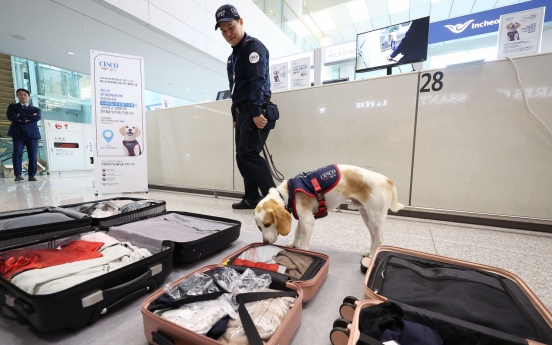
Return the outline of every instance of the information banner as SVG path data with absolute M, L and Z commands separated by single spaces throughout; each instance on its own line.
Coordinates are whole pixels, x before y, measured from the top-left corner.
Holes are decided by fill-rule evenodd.
M 144 59 L 140 57 L 91 50 L 92 100 L 92 105 L 94 132 L 94 177 L 96 194 L 131 192 L 144 192 L 148 190 L 145 117 L 144 100 L 145 96 L 144 85 Z
M 535 54 L 540 52 L 545 11 L 545 7 L 541 7 L 524 11 L 501 15 L 500 17 L 498 41 L 498 57 L 511 57 L 523 55 Z
M 271 66 L 271 91 L 275 92 L 288 90 L 288 63 L 286 62 L 278 64 Z
M 309 87 L 310 85 L 310 58 L 306 57 L 301 59 L 292 61 L 291 64 L 292 75 L 291 76 L 291 88 L 294 89 Z

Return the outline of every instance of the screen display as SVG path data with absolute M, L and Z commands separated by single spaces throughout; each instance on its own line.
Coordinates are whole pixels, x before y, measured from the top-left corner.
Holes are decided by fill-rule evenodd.
M 411 21 L 364 33 L 358 34 L 357 39 L 357 48 L 356 71 L 358 73 L 392 66 L 402 64 L 425 61 L 427 57 L 429 25 L 429 16 Z
M 221 100 L 230 98 L 231 94 L 230 90 L 225 90 L 227 91 L 219 91 L 217 94 L 217 100 Z

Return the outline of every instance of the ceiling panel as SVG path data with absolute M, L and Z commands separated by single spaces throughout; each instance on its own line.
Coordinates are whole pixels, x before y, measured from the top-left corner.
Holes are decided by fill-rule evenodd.
M 458 17 L 461 16 L 466 15 L 471 13 L 471 10 L 475 2 L 475 0 L 466 0 L 458 1 L 460 0 L 455 0 L 452 6 L 452 8 L 450 12 L 450 18 Z
M 340 27 L 338 29 L 342 36 L 344 41 L 348 41 L 355 40 L 358 33 L 354 25 L 351 24 L 346 26 Z
M 417 7 L 428 5 L 430 5 L 431 1 L 432 0 L 410 0 L 410 7 L 411 9 Z
M 405 22 L 410 21 L 410 12 L 409 10 L 401 12 L 397 13 L 395 13 L 390 15 L 390 19 L 391 25 Z
M 351 1 L 349 0 L 303 0 L 303 4 L 305 8 L 309 11 L 313 11 L 314 12 L 329 8 L 330 7 L 345 3 Z
M 496 3 L 498 1 L 494 0 L 476 0 L 471 13 L 475 13 L 492 9 Z
M 338 44 L 344 42 L 344 40 L 342 36 L 341 35 L 340 31 L 336 28 L 337 29 L 328 30 L 323 32 L 325 36 L 331 36 L 332 38 L 332 45 L 334 44 Z
M 361 22 L 359 23 L 355 23 L 354 25 L 357 32 L 358 33 L 362 33 L 370 31 L 374 29 L 371 19 L 367 21 Z
M 386 16 L 381 16 L 376 18 L 372 18 L 372 24 L 375 30 L 376 29 L 377 29 L 391 25 L 389 15 L 384 15 Z
M 429 16 L 430 14 L 430 4 L 416 7 L 410 9 L 410 18 L 411 20 Z
M 338 28 L 339 27 L 344 26 L 352 24 L 352 21 L 350 17 L 347 9 L 345 5 L 341 5 L 339 6 L 334 6 L 330 8 L 328 8 L 328 12 L 329 12 L 331 17 Z
M 434 22 L 444 20 L 449 18 L 449 14 L 453 3 L 453 0 L 441 0 L 443 1 L 433 3 L 431 6 L 430 15 L 431 19 L 431 22 Z M 460 1 L 464 1 L 466 0 L 462 0 Z
M 390 14 L 389 13 L 387 0 L 366 0 L 366 1 L 370 15 L 371 18 L 374 18 L 386 15 Z

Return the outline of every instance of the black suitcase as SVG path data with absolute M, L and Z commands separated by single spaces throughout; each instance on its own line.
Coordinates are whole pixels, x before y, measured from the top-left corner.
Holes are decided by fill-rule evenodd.
M 137 239 L 142 243 L 149 243 L 155 246 L 162 241 L 173 241 L 175 246 L 174 255 L 174 261 L 178 263 L 187 263 L 195 261 L 222 250 L 240 237 L 241 222 L 235 220 L 200 214 L 176 211 L 170 211 L 157 214 L 147 215 L 126 223 L 110 227 L 110 231 L 116 234 L 118 238 Z
M 86 228 L 90 226 L 92 222 L 92 218 L 86 215 L 66 209 L 55 207 L 46 206 L 29 209 L 5 212 L 0 212 L 0 249 L 5 250 L 17 247 L 23 244 L 30 244 L 41 241 L 41 235 L 47 233 L 53 237 L 57 236 L 60 237 L 67 233 L 71 233 L 80 228 Z
M 152 292 L 161 286 L 172 270 L 173 264 L 174 246 L 173 242 L 165 241 L 158 250 L 148 257 L 63 290 L 54 293 L 38 295 L 25 292 L 9 280 L 0 277 L 0 300 L 35 327 L 41 331 L 52 332 L 68 328 L 77 329 L 95 322 L 103 315 L 109 314 L 113 310 L 146 293 Z M 61 231 L 43 231 L 26 238 L 31 240 L 26 245 L 19 241 L 18 248 L 39 249 L 56 248 L 63 243 L 67 243 L 71 240 L 80 239 L 80 235 L 100 230 L 94 227 L 80 227 Z M 142 248 L 141 244 L 137 242 L 130 243 Z M 5 252 L 6 247 L 0 247 L 0 252 Z M 14 249 L 13 244 L 9 249 Z M 13 237 L 18 234 L 12 233 Z
M 164 212 L 166 209 L 166 202 L 162 200 L 145 199 L 126 197 L 117 197 L 115 198 L 98 200 L 86 202 L 70 204 L 59 206 L 60 208 L 69 209 L 77 212 L 81 212 L 80 209 L 96 205 L 103 202 L 114 201 L 125 201 L 142 202 L 148 200 L 155 201 L 155 204 L 149 206 L 126 212 L 117 214 L 107 217 L 100 218 L 98 217 L 92 217 L 92 225 L 106 228 L 111 226 L 128 222 L 146 216 Z

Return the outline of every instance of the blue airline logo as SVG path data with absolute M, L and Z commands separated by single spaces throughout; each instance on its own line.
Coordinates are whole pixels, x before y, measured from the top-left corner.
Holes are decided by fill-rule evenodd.
M 118 68 L 118 64 L 116 63 L 104 61 L 100 61 L 99 64 L 102 69 L 105 70 L 112 68 Z

